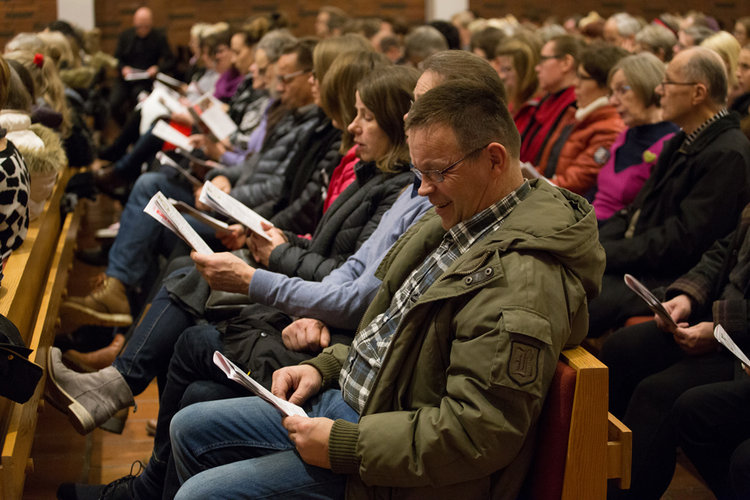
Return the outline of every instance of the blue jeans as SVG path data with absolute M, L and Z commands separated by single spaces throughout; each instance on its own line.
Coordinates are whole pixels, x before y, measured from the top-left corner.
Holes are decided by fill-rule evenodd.
M 142 211 L 153 195 L 160 190 L 166 197 L 183 201 L 192 205 L 195 200 L 192 191 L 186 183 L 160 172 L 149 172 L 140 176 L 133 187 L 120 219 L 120 228 L 114 243 L 109 252 L 109 261 L 106 274 L 119 280 L 127 286 L 138 286 L 156 261 L 159 254 L 168 252 L 178 240 L 171 232 L 147 214 Z
M 195 323 L 194 317 L 176 305 L 169 297 L 166 290 L 163 286 L 152 300 L 150 307 L 133 332 L 124 349 L 112 364 L 122 375 L 135 395 L 140 394 L 146 388 L 153 378 L 166 372 L 176 342 L 184 330 Z
M 281 415 L 266 402 L 256 397 L 251 397 L 195 404 L 180 411 L 173 419 L 170 432 L 178 476 L 183 484 L 175 498 L 180 500 L 214 498 L 343 498 L 347 476 L 306 464 L 297 453 L 281 423 Z M 358 422 L 359 415 L 344 402 L 338 389 L 330 389 L 311 399 L 304 407 L 310 417 L 323 417 Z
M 212 362 L 213 351 L 223 350 L 219 333 L 212 325 L 199 325 L 188 328 L 177 340 L 171 339 L 174 350 L 171 359 L 164 388 L 160 395 L 159 410 L 153 452 L 148 464 L 142 473 L 134 480 L 133 487 L 137 498 L 146 499 L 172 498 L 179 486 L 171 456 L 169 429 L 172 418 L 180 409 L 193 403 L 246 396 L 247 392 L 242 387 L 231 381 Z

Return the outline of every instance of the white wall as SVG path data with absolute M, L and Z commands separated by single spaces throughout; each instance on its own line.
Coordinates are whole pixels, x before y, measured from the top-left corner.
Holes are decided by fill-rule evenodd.
M 57 0 L 57 15 L 58 19 L 67 21 L 84 29 L 89 30 L 95 28 L 94 4 L 94 0 Z
M 458 12 L 466 10 L 469 8 L 469 0 L 426 0 L 425 5 L 425 18 L 428 22 L 436 19 L 449 21 L 452 15 Z

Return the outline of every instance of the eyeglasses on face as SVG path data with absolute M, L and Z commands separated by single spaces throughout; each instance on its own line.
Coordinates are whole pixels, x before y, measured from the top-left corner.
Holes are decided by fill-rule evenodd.
M 622 85 L 620 86 L 615 87 L 610 91 L 609 95 L 610 97 L 614 95 L 618 97 L 620 97 L 624 96 L 627 92 L 631 90 L 631 86 L 627 85 Z
M 540 55 L 540 63 L 552 59 L 559 59 L 563 57 L 562 55 Z
M 698 84 L 700 82 L 681 82 L 673 81 L 665 79 L 657 86 L 661 87 L 663 89 L 668 85 L 686 86 L 690 86 Z
M 295 72 L 284 75 L 276 75 L 276 79 L 278 83 L 288 84 L 294 80 L 297 77 L 308 72 L 308 70 L 300 70 Z
M 421 181 L 426 178 L 431 182 L 437 184 L 443 182 L 445 178 L 444 174 L 458 165 L 471 156 L 481 151 L 489 145 L 489 143 L 481 147 L 474 149 L 455 162 L 440 170 L 420 170 L 415 167 L 410 167 L 415 176 Z

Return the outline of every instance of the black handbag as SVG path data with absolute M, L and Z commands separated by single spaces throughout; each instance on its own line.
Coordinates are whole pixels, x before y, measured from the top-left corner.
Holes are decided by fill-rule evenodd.
M 16 326 L 5 316 L 0 315 L 0 395 L 18 403 L 25 403 L 34 393 L 43 373 L 43 368 L 27 359 L 33 350 L 26 347 Z

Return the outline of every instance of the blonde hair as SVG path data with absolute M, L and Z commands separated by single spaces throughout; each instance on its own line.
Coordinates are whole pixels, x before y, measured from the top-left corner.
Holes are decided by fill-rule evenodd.
M 62 122 L 60 126 L 60 133 L 63 138 L 69 137 L 72 129 L 72 123 L 71 114 L 66 101 L 63 84 L 54 61 L 46 56 L 42 57 L 41 62 L 36 54 L 26 51 L 15 51 L 5 55 L 6 58 L 16 60 L 26 68 L 33 79 L 37 96 L 42 97 L 48 106 L 62 115 Z
M 53 59 L 58 70 L 63 69 L 71 69 L 79 66 L 80 61 L 73 52 L 69 41 L 63 33 L 56 31 L 50 31 L 48 32 L 41 32 L 37 35 L 44 42 L 46 55 Z
M 728 83 L 730 90 L 737 85 L 737 81 L 736 74 L 739 56 L 741 48 L 739 43 L 733 35 L 725 31 L 720 31 L 705 39 L 700 45 L 716 52 L 721 58 L 726 66 Z

